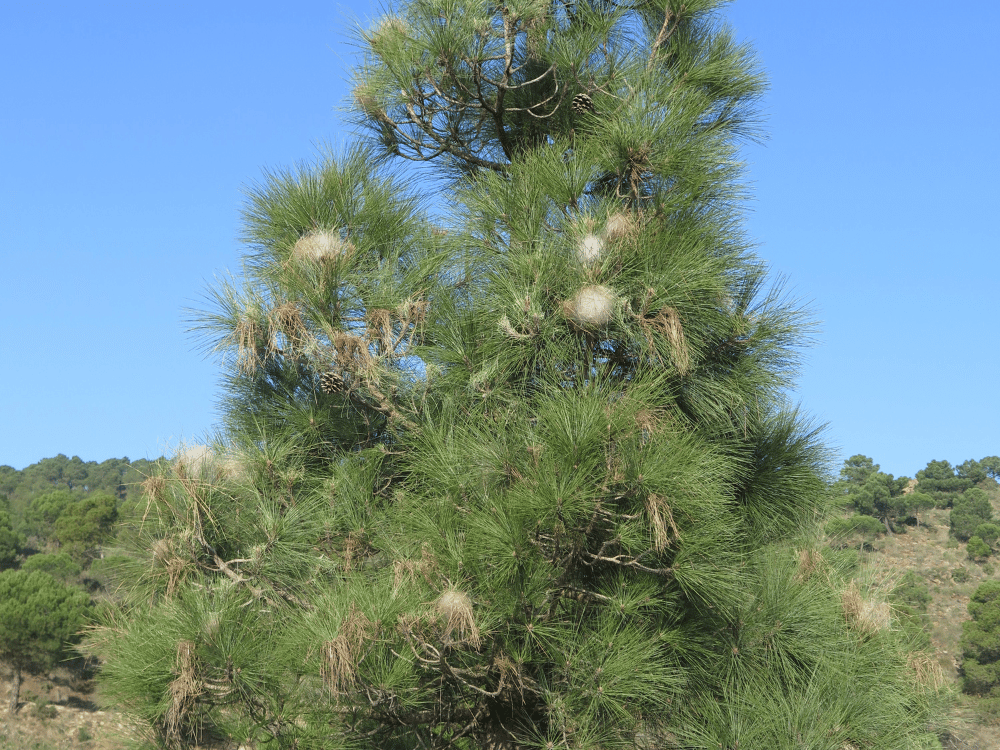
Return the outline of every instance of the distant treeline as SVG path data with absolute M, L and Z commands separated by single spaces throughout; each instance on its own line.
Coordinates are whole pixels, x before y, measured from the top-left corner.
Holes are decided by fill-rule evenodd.
M 0 465 L 0 502 L 6 502 L 13 513 L 27 505 L 32 497 L 58 490 L 63 490 L 83 494 L 98 492 L 110 494 L 120 501 L 138 492 L 138 486 L 152 470 L 160 459 L 153 461 L 142 459 L 131 461 L 127 458 L 112 458 L 99 463 L 95 461 L 85 462 L 77 456 L 69 458 L 62 453 L 52 457 L 43 459 L 20 470 L 7 465 Z
M 865 536 L 872 538 L 883 531 L 890 534 L 919 523 L 919 514 L 932 508 L 949 509 L 951 533 L 959 541 L 966 542 L 978 538 L 972 545 L 977 557 L 989 556 L 1000 538 L 1000 527 L 995 523 L 993 501 L 1000 501 L 1000 457 L 988 456 L 979 460 L 969 459 L 954 467 L 946 460 L 934 460 L 916 474 L 916 478 L 898 477 L 880 471 L 880 466 L 869 457 L 858 454 L 847 459 L 841 469 L 839 478 L 830 488 L 840 507 L 855 511 L 856 515 L 850 518 L 833 518 L 827 525 L 827 531 L 832 537 Z
M 19 470 L 7 465 L 0 466 L 0 568 L 15 566 L 29 556 L 39 553 L 69 552 L 85 570 L 100 544 L 112 537 L 112 525 L 120 516 L 121 511 L 134 505 L 141 492 L 141 484 L 161 460 L 114 458 L 99 463 L 59 454 Z

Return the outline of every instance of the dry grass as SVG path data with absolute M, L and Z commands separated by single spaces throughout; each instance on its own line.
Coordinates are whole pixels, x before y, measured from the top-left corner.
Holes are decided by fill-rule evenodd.
M 859 591 L 856 581 L 852 581 L 850 585 L 841 595 L 841 600 L 844 613 L 848 623 L 852 628 L 865 635 L 873 635 L 881 631 L 887 630 L 891 624 L 891 609 L 888 603 L 873 595 L 865 596 Z
M 797 569 L 796 578 L 801 581 L 805 581 L 812 577 L 813 574 L 824 569 L 824 560 L 821 553 L 817 549 L 805 548 L 799 552 L 798 571 Z
M 169 685 L 171 704 L 165 718 L 165 729 L 168 742 L 172 745 L 180 747 L 192 729 L 197 733 L 197 727 L 192 727 L 190 716 L 203 689 L 197 673 L 197 662 L 194 643 L 190 641 L 179 641 L 176 649 L 175 678 Z
M 666 337 L 670 347 L 674 365 L 681 376 L 685 375 L 689 372 L 691 364 L 690 357 L 681 322 L 677 311 L 671 307 L 664 307 L 654 315 L 640 317 L 639 322 L 646 332 L 651 350 L 654 346 L 650 331 L 654 331 Z
M 963 622 L 968 619 L 967 607 L 972 594 L 982 581 L 992 577 L 983 567 L 967 559 L 964 546 L 949 546 L 948 510 L 932 510 L 923 514 L 923 524 L 905 533 L 883 538 L 876 542 L 874 555 L 900 575 L 913 571 L 923 579 L 930 591 L 932 599 L 928 607 L 928 615 L 931 626 L 930 636 L 940 664 L 951 679 L 957 681 L 958 647 Z M 967 575 L 965 579 L 959 573 L 964 569 Z

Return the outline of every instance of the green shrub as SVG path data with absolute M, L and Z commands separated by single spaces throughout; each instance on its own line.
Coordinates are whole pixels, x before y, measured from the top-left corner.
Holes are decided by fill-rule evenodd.
M 883 523 L 872 516 L 858 514 L 845 518 L 834 518 L 828 522 L 825 529 L 828 536 L 842 543 L 849 539 L 869 543 L 885 533 L 885 527 Z
M 925 614 L 932 599 L 929 589 L 923 578 L 913 571 L 910 571 L 899 581 L 891 595 L 898 607 L 904 607 L 916 614 Z
M 36 571 L 45 572 L 57 579 L 67 583 L 81 574 L 81 567 L 65 552 L 51 554 L 36 554 L 29 557 L 21 566 L 21 570 L 29 572 Z
M 87 728 L 83 726 L 80 726 L 77 733 L 77 738 L 79 742 L 83 743 L 91 741 L 93 737 Z
M 927 612 L 929 603 L 932 599 L 930 592 L 922 577 L 910 570 L 898 583 L 891 594 L 891 600 L 904 631 L 909 634 L 911 642 L 921 648 L 931 651 L 933 647 L 929 637 L 927 626 L 928 622 Z
M 969 580 L 970 576 L 968 570 L 964 567 L 961 566 L 954 569 L 951 574 L 952 579 L 957 583 L 963 583 Z
M 43 720 L 53 719 L 58 716 L 58 712 L 55 706 L 51 705 L 47 699 L 40 698 L 35 701 L 34 708 L 32 711 L 32 715 L 36 718 Z
M 972 619 L 963 623 L 963 631 L 960 643 L 962 662 L 960 670 L 963 692 L 975 695 L 1000 697 L 997 693 L 1000 688 L 1000 581 L 986 581 L 978 587 L 972 596 L 967 609 Z
M 993 547 L 1000 535 L 1000 525 L 990 522 L 978 524 L 974 532 L 974 536 L 979 536 L 988 546 Z
M 980 537 L 974 535 L 969 540 L 967 544 L 967 551 L 969 558 L 979 560 L 989 557 L 991 550 L 990 546 Z
M 1000 726 L 1000 698 L 994 697 L 987 697 L 976 701 L 975 710 L 980 723 L 986 726 Z

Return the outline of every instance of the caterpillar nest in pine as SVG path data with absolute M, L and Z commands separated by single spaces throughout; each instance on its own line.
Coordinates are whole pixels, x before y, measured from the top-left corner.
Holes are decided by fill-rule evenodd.
M 611 288 L 601 285 L 592 285 L 581 288 L 570 300 L 563 303 L 563 312 L 572 320 L 583 328 L 596 328 L 607 324 L 611 319 L 617 297 Z
M 610 242 L 616 242 L 635 234 L 637 227 L 635 219 L 628 213 L 619 211 L 608 217 L 603 230 L 603 238 Z
M 217 453 L 209 446 L 197 444 L 180 445 L 174 460 L 175 470 L 187 477 L 196 477 L 206 474 L 214 474 L 220 477 L 232 477 L 237 478 L 243 475 L 244 467 L 235 456 Z
M 309 261 L 317 263 L 330 262 L 348 254 L 353 247 L 349 243 L 345 243 L 337 230 L 321 230 L 308 233 L 299 238 L 294 247 L 292 253 L 293 258 L 300 261 Z
M 597 234 L 589 233 L 581 238 L 577 246 L 577 258 L 582 265 L 588 266 L 597 262 L 603 253 L 604 249 L 604 242 Z
M 459 640 L 466 640 L 475 648 L 479 647 L 481 641 L 479 631 L 474 620 L 471 600 L 467 594 L 456 589 L 452 588 L 443 593 L 435 603 L 435 607 L 438 613 L 445 621 L 445 638 L 457 636 Z
M 386 117 L 384 110 L 380 105 L 372 87 L 365 84 L 360 84 L 353 89 L 352 94 L 355 106 L 366 115 L 375 119 L 381 120 Z
M 604 226 L 599 232 L 595 232 L 594 227 L 596 222 L 592 219 L 587 219 L 584 225 L 585 234 L 579 239 L 576 249 L 577 260 L 584 266 L 594 266 L 605 253 L 607 243 L 615 243 L 635 235 L 638 228 L 636 221 L 632 215 L 619 211 L 609 216 L 605 222 Z
M 380 55 L 408 41 L 409 27 L 405 20 L 395 15 L 387 15 L 380 19 L 373 30 L 364 36 L 375 53 Z

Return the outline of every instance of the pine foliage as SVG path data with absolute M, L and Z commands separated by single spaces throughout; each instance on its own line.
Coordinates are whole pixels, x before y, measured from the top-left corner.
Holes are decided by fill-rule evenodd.
M 785 400 L 812 324 L 767 273 L 741 229 L 740 142 L 759 136 L 756 106 L 766 84 L 752 54 L 717 17 L 718 0 L 654 3 L 413 0 L 359 35 L 365 58 L 357 70 L 352 104 L 364 141 L 346 153 L 266 177 L 250 191 L 245 216 L 246 276 L 218 281 L 194 324 L 224 363 L 223 422 L 207 459 L 179 461 L 149 479 L 127 597 L 92 641 L 105 660 L 106 689 L 149 727 L 151 743 L 176 748 L 223 738 L 254 747 L 365 748 L 916 748 L 926 742 L 938 684 L 917 668 L 878 591 L 859 587 L 809 540 L 824 507 L 826 460 L 818 429 Z M 453 210 L 443 223 L 430 220 L 420 186 L 389 171 L 398 157 L 425 162 L 451 181 L 441 197 Z

